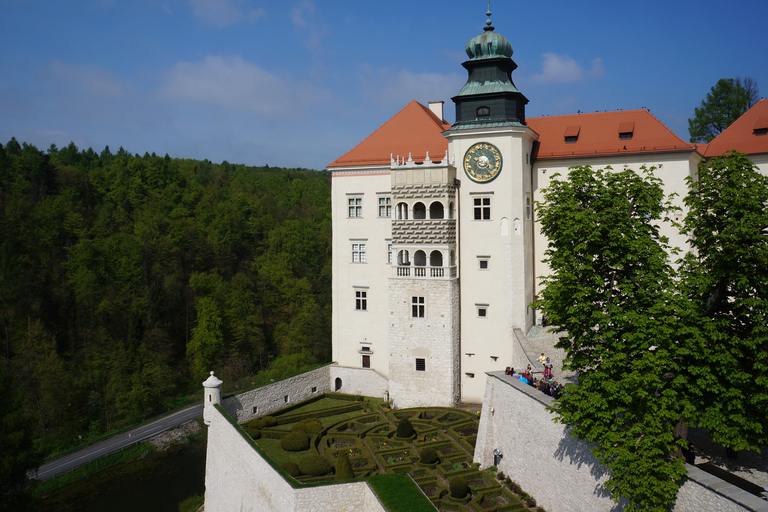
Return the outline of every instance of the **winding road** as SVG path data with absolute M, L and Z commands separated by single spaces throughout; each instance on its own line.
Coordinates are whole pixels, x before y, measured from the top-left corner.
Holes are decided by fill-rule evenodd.
M 61 457 L 42 465 L 33 477 L 40 480 L 46 480 L 71 470 L 81 465 L 94 460 L 151 437 L 170 429 L 201 417 L 203 412 L 203 405 L 195 405 L 178 411 L 136 428 Z

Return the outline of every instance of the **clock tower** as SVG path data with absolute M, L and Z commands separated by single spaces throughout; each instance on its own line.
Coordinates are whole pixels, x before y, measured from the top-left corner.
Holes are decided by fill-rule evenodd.
M 512 59 L 513 48 L 506 38 L 494 32 L 489 8 L 484 32 L 470 40 L 464 48 L 469 58 L 462 66 L 468 71 L 467 83 L 453 99 L 456 109 L 456 123 L 443 134 L 449 142 L 449 153 L 457 162 L 457 259 L 460 295 L 460 316 L 459 378 L 462 402 L 481 402 L 485 386 L 485 372 L 503 369 L 516 361 L 521 350 L 516 331 L 526 332 L 533 324 L 535 315 L 529 306 L 534 294 L 531 165 L 531 154 L 538 135 L 525 124 L 525 105 L 529 102 L 513 83 L 511 75 L 517 66 Z

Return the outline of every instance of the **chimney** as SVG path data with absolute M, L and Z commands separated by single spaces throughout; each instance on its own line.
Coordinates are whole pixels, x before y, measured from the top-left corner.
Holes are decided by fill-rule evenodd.
M 444 120 L 444 115 L 443 111 L 444 107 L 444 101 L 429 101 L 429 109 L 437 116 L 440 121 Z

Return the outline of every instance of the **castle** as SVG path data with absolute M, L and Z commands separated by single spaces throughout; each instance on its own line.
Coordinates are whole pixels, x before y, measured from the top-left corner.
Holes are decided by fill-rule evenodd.
M 387 398 L 397 407 L 452 406 L 462 403 L 484 403 L 474 458 L 484 468 L 493 463 L 533 493 L 548 510 L 615 510 L 615 504 L 598 490 L 606 472 L 591 456 L 588 443 L 570 437 L 563 426 L 551 421 L 551 399 L 503 374 L 504 367 L 537 363 L 526 347 L 525 334 L 543 318 L 529 306 L 539 291 L 539 278 L 550 273 L 542 261 L 547 244 L 536 221 L 535 203 L 553 175 L 576 165 L 621 168 L 655 167 L 667 193 L 678 192 L 677 205 L 682 209 L 687 177 L 695 175 L 699 162 L 732 149 L 747 153 L 762 173 L 768 174 L 768 99 L 759 102 L 710 144 L 693 144 L 683 141 L 646 110 L 636 110 L 526 119 L 527 98 L 515 86 L 511 76 L 516 67 L 509 41 L 494 31 L 489 12 L 485 30 L 466 44 L 468 81 L 453 99 L 457 112 L 453 126 L 444 121 L 442 100 L 425 106 L 413 101 L 347 153 L 327 166 L 332 173 L 333 243 L 333 365 L 223 400 L 213 373 L 205 385 L 205 422 L 210 425 L 206 474 L 206 510 L 385 510 L 366 484 L 359 481 L 328 486 L 295 486 L 255 450 L 237 424 L 320 394 L 333 391 Z M 763 501 L 689 465 L 688 478 L 680 490 L 675 510 L 764 510 Z M 671 245 L 685 249 L 687 239 L 670 224 L 661 226 Z M 526 471 L 533 459 L 542 467 L 538 472 Z M 562 501 L 568 495 L 575 508 Z
M 768 100 L 762 100 L 708 145 L 684 142 L 645 109 L 526 119 L 526 97 L 516 87 L 511 76 L 516 67 L 510 42 L 494 30 L 489 13 L 484 32 L 466 43 L 468 80 L 455 97 L 456 121 L 452 126 L 443 119 L 443 101 L 431 102 L 427 108 L 414 100 L 354 148 L 327 166 L 332 173 L 333 241 L 333 360 L 343 367 L 371 369 L 388 379 L 390 397 L 398 407 L 482 402 L 486 372 L 533 363 L 523 353 L 521 339 L 542 317 L 529 306 L 539 292 L 539 278 L 550 273 L 543 259 L 548 244 L 537 223 L 535 205 L 554 173 L 567 174 L 568 168 L 578 165 L 617 169 L 654 167 L 668 194 L 676 191 L 677 221 L 684 216 L 685 177 L 694 176 L 701 160 L 734 149 L 748 154 L 762 172 L 768 174 Z M 661 227 L 671 246 L 686 249 L 686 237 L 669 223 Z

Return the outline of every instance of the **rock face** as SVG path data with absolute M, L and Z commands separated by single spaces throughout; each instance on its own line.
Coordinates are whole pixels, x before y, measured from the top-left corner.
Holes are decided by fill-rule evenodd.
M 172 445 L 181 442 L 186 442 L 186 438 L 201 431 L 201 427 L 198 421 L 194 420 L 167 431 L 161 433 L 148 439 L 148 442 L 154 446 L 160 451 L 165 450 Z

